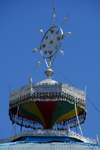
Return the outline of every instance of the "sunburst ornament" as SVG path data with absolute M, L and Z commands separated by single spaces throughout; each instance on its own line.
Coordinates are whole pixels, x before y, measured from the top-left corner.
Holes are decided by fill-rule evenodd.
M 42 29 L 39 30 L 40 33 L 43 34 L 43 38 L 42 39 L 39 47 L 38 48 L 38 49 L 40 52 L 45 61 L 46 65 L 48 69 L 45 72 L 45 73 L 49 79 L 54 73 L 53 70 L 51 68 L 52 66 L 58 51 L 60 51 L 61 55 L 64 55 L 64 52 L 59 50 L 61 49 L 60 48 L 63 40 L 66 34 L 66 36 L 67 36 L 71 34 L 71 32 L 66 32 L 68 33 L 64 34 L 62 28 L 58 26 L 55 26 L 54 23 L 54 19 L 56 15 L 55 14 L 55 4 L 53 4 L 53 8 L 52 21 L 52 26 L 47 30 L 45 34 L 44 33 Z M 66 16 L 63 20 L 63 24 L 67 19 L 67 18 Z M 40 64 L 36 66 L 38 66 L 41 64 L 39 63 Z M 67 17 L 69 15 L 68 13 Z

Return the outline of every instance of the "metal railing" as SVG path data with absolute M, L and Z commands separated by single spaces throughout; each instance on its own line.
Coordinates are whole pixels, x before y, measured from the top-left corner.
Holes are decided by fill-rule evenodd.
M 51 137 L 55 136 L 60 137 L 66 137 L 75 138 L 79 140 L 79 138 L 82 142 L 87 143 L 98 144 L 98 140 L 97 142 L 96 140 L 91 138 L 92 139 L 84 137 L 77 133 L 72 131 L 70 132 L 61 131 L 53 130 L 40 130 L 36 131 L 32 130 L 26 130 L 28 131 L 24 130 L 26 131 L 19 132 L 13 136 L 12 137 L 0 140 L 0 143 L 7 143 L 17 139 L 24 136 L 29 136 L 38 137 L 42 136 L 40 137 Z

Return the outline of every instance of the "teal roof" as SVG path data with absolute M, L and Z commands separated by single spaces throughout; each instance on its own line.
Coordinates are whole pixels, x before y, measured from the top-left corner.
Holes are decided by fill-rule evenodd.
M 24 142 L 14 142 L 10 143 L 0 144 L 0 150 L 14 150 L 12 149 L 17 150 L 21 150 L 25 149 L 24 150 L 28 149 L 29 150 L 34 150 L 32 149 L 37 150 L 79 150 L 77 149 L 81 150 L 79 149 L 84 150 L 100 150 L 100 145 L 96 144 L 92 144 L 77 142 L 76 143 L 70 142 L 65 143 L 63 142 L 59 142 L 43 143 L 38 143 L 30 142 L 26 142 L 22 141 Z
M 83 142 L 80 140 L 75 138 L 61 137 L 39 137 L 25 136 L 27 137 L 22 137 L 15 140 L 13 140 L 13 142 L 17 141 L 15 142 L 20 141 L 30 142 L 29 141 L 36 143 L 42 143 L 55 142 Z

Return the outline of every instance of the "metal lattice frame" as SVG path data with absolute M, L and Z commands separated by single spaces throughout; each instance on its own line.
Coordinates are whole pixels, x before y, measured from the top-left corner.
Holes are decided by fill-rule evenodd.
M 76 100 L 77 107 L 78 106 L 86 111 L 86 101 L 82 100 L 83 99 L 78 99 L 70 95 L 63 92 L 62 93 L 54 92 L 56 93 L 52 92 L 48 93 L 44 93 L 40 92 L 42 93 L 33 93 L 31 96 L 30 94 L 20 97 L 20 100 L 19 98 L 10 102 L 9 105 L 9 109 L 13 108 L 18 106 L 18 103 L 22 104 L 33 101 L 67 101 L 69 103 L 74 105 Z
M 27 128 L 31 128 L 35 130 L 38 129 L 43 129 L 42 125 L 41 125 L 38 123 L 34 121 L 23 118 L 21 116 L 17 116 L 17 117 L 16 124 L 22 126 L 23 128 L 23 126 Z M 69 120 L 58 123 L 53 127 L 53 129 L 62 130 L 67 130 L 67 127 L 69 123 L 70 128 L 71 128 L 75 127 L 79 125 L 77 121 L 77 120 L 76 116 L 75 118 L 73 118 Z M 82 125 L 85 121 L 86 115 L 85 111 L 84 114 L 82 114 L 78 116 L 79 118 L 80 125 L 81 123 Z M 14 123 L 16 116 L 16 115 L 13 114 L 11 110 L 9 112 L 10 120 L 12 121 L 12 125 Z
M 64 37 L 63 32 L 61 28 L 57 26 L 52 26 L 51 28 L 47 30 L 47 31 L 44 35 L 41 41 L 40 47 L 38 49 L 40 50 L 41 54 L 43 57 L 44 58 L 50 58 L 54 56 L 58 51 L 62 43 L 62 41 Z
M 75 97 L 72 97 L 64 93 L 63 92 L 62 97 L 60 93 L 34 93 L 34 94 L 27 98 L 22 99 L 24 98 L 22 98 L 20 101 L 20 104 L 26 103 L 32 101 L 44 101 L 42 100 L 46 101 L 45 99 L 47 99 L 47 101 L 66 101 L 69 103 L 74 105 L 76 100 L 76 99 L 73 98 Z M 16 122 L 17 124 L 21 126 L 25 126 L 27 128 L 40 129 L 44 128 L 40 125 L 38 124 L 40 123 L 35 122 L 31 120 L 31 121 L 27 119 L 23 118 L 19 116 L 18 115 Z M 71 128 L 75 127 L 79 125 L 77 121 L 77 118 L 76 117 L 69 120 L 65 121 L 62 122 L 62 124 L 63 127 L 61 127 L 61 123 L 57 123 L 57 128 L 58 130 L 67 129 L 67 125 L 70 124 L 70 128 Z M 84 109 L 84 113 L 79 115 L 79 120 L 80 124 L 84 123 L 86 118 L 86 107 L 85 103 L 83 103 L 82 99 L 81 101 L 77 100 L 77 106 L 78 106 L 83 109 Z M 17 106 L 19 103 L 19 101 L 16 102 L 14 104 L 14 102 L 10 104 L 9 115 L 12 122 L 14 123 L 16 116 L 17 115 L 12 113 L 12 108 L 18 107 Z
M 12 123 L 12 125 L 15 121 L 15 118 L 16 120 L 16 124 L 21 126 L 22 128 L 23 126 L 27 128 L 31 128 L 35 130 L 38 129 L 43 129 L 43 127 L 38 123 L 34 121 L 26 119 L 20 116 L 17 116 L 17 120 L 16 117 L 16 115 L 11 112 L 13 111 L 9 110 L 10 121 L 11 119 Z
M 57 130 L 68 130 L 68 126 L 69 124 L 70 128 L 77 127 L 79 125 L 77 121 L 77 120 L 76 116 L 75 118 L 73 118 L 69 120 L 58 123 L 53 127 L 56 128 L 57 126 Z M 85 121 L 86 115 L 85 111 L 84 114 L 78 116 L 79 118 L 80 125 L 81 123 L 82 125 Z
M 34 101 L 33 102 L 39 101 L 42 102 L 47 102 L 51 101 L 54 102 L 56 101 L 67 102 L 75 106 L 75 104 L 83 110 L 82 114 L 80 114 L 79 119 L 80 124 L 85 122 L 86 116 L 86 93 L 78 89 L 71 87 L 67 86 L 69 85 L 56 83 L 53 85 L 49 85 L 45 83 L 46 84 L 33 85 L 31 84 L 27 86 L 25 86 L 17 90 L 10 93 L 9 108 L 9 115 L 12 122 L 13 123 L 15 122 L 16 114 L 17 113 L 13 112 L 13 108 L 15 108 L 15 109 L 20 105 Z M 26 126 L 24 127 L 36 129 L 43 128 L 41 124 L 40 126 L 37 122 L 35 123 L 34 121 L 23 118 L 19 116 L 17 116 L 17 118 L 16 123 L 21 126 Z M 58 123 L 52 128 L 56 128 L 56 126 L 58 130 L 63 128 L 67 128 L 68 123 L 70 126 L 70 128 L 77 126 L 78 126 L 77 119 L 76 117 L 66 121 L 63 121 L 63 127 L 60 126 L 60 123 Z M 50 91 L 52 92 L 49 92 Z

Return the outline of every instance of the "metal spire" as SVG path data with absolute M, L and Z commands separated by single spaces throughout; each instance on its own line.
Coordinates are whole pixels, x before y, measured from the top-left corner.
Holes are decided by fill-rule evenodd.
M 45 62 L 48 69 L 45 72 L 45 73 L 49 79 L 54 73 L 53 70 L 51 68 L 53 64 L 55 59 L 58 52 L 59 50 L 60 52 L 61 53 L 59 54 L 64 55 L 64 52 L 60 50 L 60 47 L 65 36 L 63 33 L 63 31 L 61 27 L 57 26 L 54 25 L 54 19 L 56 15 L 55 12 L 55 5 L 53 2 L 53 6 L 52 21 L 52 25 L 46 32 L 45 34 L 41 28 L 39 31 L 43 36 L 43 37 L 41 41 L 39 48 L 38 46 L 38 50 L 39 50 L 41 54 L 44 59 Z M 67 35 L 68 37 L 71 33 L 72 32 L 67 32 L 69 33 L 66 33 L 66 37 Z M 36 47 L 35 49 L 32 50 L 33 53 L 37 51 Z M 40 62 L 39 62 L 36 64 L 37 68 L 40 64 Z M 67 20 L 66 18 L 65 20 Z
M 53 2 L 53 9 L 52 20 L 52 24 L 54 24 L 54 19 L 56 15 L 55 12 L 55 4 Z

